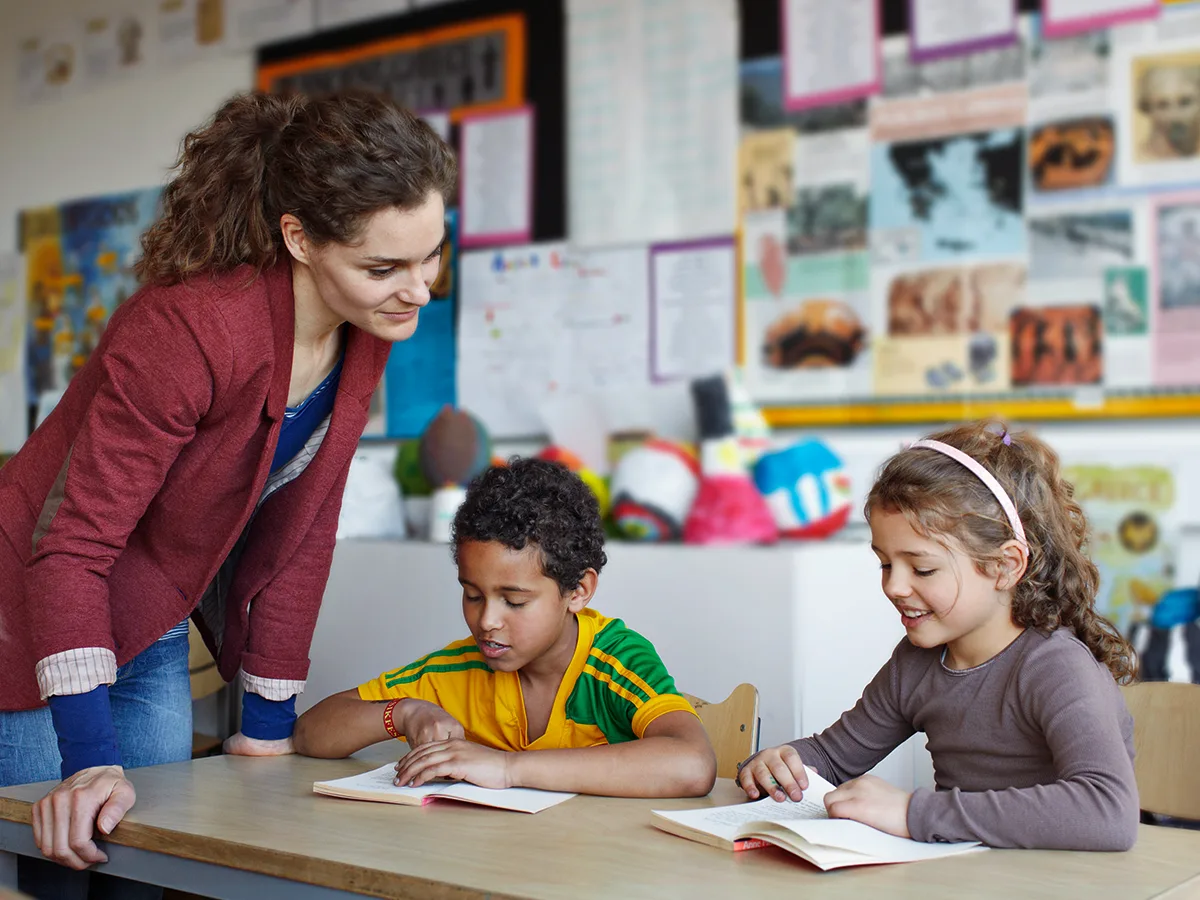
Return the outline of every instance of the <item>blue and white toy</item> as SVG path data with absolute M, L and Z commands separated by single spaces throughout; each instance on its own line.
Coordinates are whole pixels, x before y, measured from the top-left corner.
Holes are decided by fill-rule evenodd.
M 763 454 L 754 466 L 754 481 L 770 507 L 782 537 L 803 539 L 828 537 L 844 526 L 849 518 L 851 502 L 851 485 L 840 458 L 826 445 L 817 439 L 809 439 L 782 449 Z

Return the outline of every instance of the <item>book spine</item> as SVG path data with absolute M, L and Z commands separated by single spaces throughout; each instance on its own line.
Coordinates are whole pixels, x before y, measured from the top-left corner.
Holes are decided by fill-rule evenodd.
M 734 852 L 748 850 L 761 849 L 773 846 L 770 842 L 760 839 L 747 838 L 745 839 L 738 839 L 733 842 L 733 848 Z

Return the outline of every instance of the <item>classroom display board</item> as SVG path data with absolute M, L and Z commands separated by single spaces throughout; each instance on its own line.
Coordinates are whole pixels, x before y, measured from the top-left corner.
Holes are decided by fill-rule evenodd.
M 1200 414 L 1200 179 L 1200 3 L 1087 23 L 1053 38 L 1037 12 L 1011 16 L 1013 4 L 979 1 L 975 27 L 957 13 L 926 23 L 925 48 L 914 45 L 910 20 L 885 3 L 886 21 L 872 25 L 873 3 L 862 9 L 862 29 L 880 28 L 878 84 L 861 89 L 870 70 L 869 59 L 842 80 L 861 87 L 844 103 L 811 102 L 787 56 L 789 34 L 775 47 L 759 30 L 745 35 L 741 72 L 741 139 L 738 177 L 742 270 L 740 354 L 747 386 L 775 426 L 946 420 L 996 413 L 1025 419 Z M 807 3 L 783 4 L 809 20 L 784 22 L 784 28 L 847 28 L 845 22 L 816 22 Z M 853 4 L 840 4 L 829 20 L 853 15 Z M 934 15 L 939 3 L 913 3 Z

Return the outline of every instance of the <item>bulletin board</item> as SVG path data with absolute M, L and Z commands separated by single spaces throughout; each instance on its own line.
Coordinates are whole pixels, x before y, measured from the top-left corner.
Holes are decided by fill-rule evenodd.
M 1041 36 L 1037 2 L 1022 0 L 1016 41 L 978 53 L 914 62 L 908 42 L 908 3 L 880 3 L 882 91 L 866 100 L 790 111 L 783 102 L 779 0 L 742 0 L 741 141 L 738 180 L 742 281 L 739 302 L 739 357 L 748 390 L 774 426 L 794 427 L 952 420 L 992 415 L 1026 420 L 1200 415 L 1200 125 L 1173 143 L 1155 130 L 1142 95 L 1151 69 L 1170 79 L 1200 62 L 1200 28 L 1181 39 L 1165 8 L 1160 21 L 1050 41 Z
M 347 88 L 384 89 L 401 104 L 418 112 L 448 112 L 452 125 L 451 144 L 457 146 L 457 124 L 464 115 L 517 109 L 527 104 L 534 110 L 532 240 L 559 240 L 565 235 L 564 56 L 564 13 L 562 0 L 460 0 L 318 33 L 309 37 L 260 48 L 256 79 L 258 89 L 324 92 Z

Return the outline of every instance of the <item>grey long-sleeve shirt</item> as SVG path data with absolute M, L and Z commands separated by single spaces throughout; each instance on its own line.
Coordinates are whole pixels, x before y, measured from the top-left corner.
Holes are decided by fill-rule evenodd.
M 911 798 L 906 822 L 913 839 L 924 841 L 978 840 L 992 847 L 1123 851 L 1135 843 L 1140 807 L 1133 768 L 1132 720 L 1112 675 L 1067 628 L 1048 634 L 1028 629 L 996 657 L 970 670 L 951 670 L 942 663 L 943 648 L 920 649 L 903 639 L 854 707 L 819 735 L 793 742 L 805 763 L 836 785 L 865 773 L 916 731 L 926 733 L 938 790 L 916 789 Z

